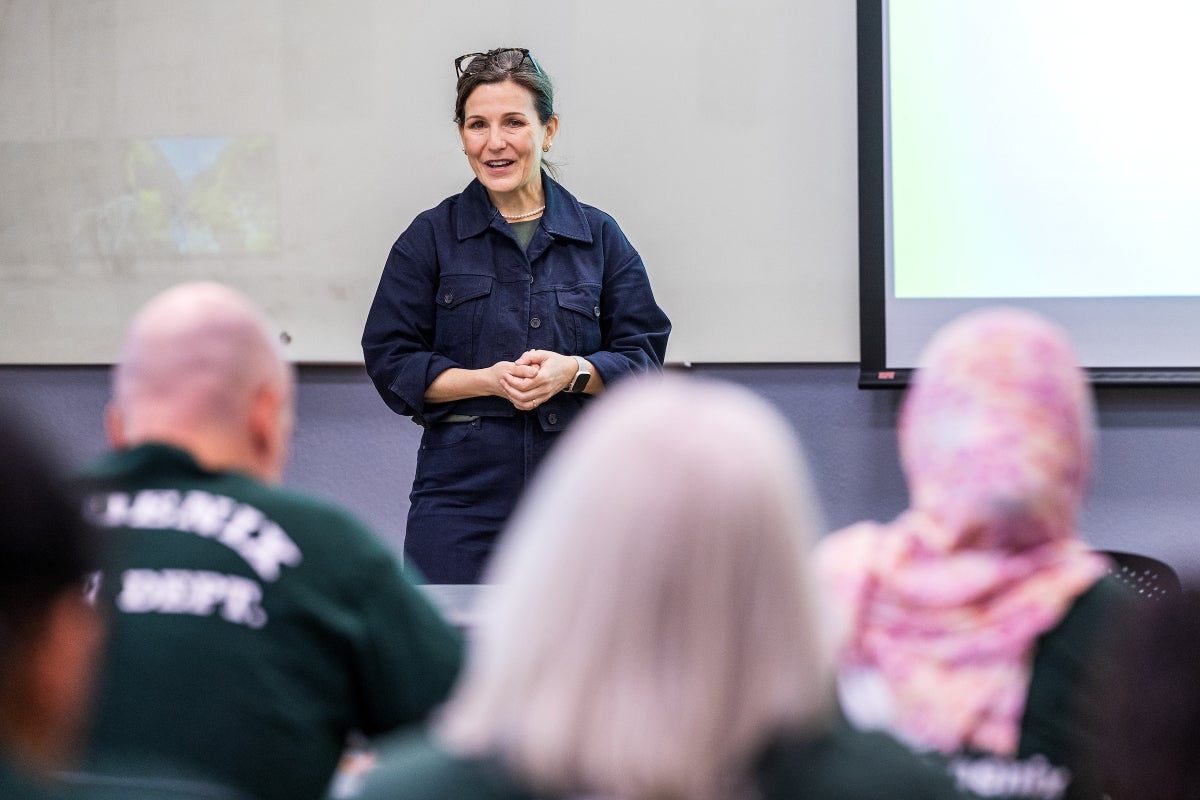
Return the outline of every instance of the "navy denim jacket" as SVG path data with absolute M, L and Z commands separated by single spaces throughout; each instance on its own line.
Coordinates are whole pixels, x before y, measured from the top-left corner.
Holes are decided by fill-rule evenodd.
M 365 325 L 362 343 L 367 370 L 385 402 L 395 411 L 428 426 L 450 413 L 507 417 L 517 411 L 505 398 L 485 397 L 428 405 L 423 401 L 426 388 L 441 372 L 454 367 L 476 369 L 519 358 L 526 350 L 539 349 L 586 357 L 608 386 L 629 374 L 661 369 L 671 324 L 654 298 L 642 260 L 610 215 L 580 202 L 547 175 L 542 174 L 546 208 L 526 252 L 522 250 L 506 222 L 491 203 L 484 187 L 476 179 L 460 194 L 419 215 L 392 247 Z M 561 393 L 536 410 L 547 430 L 557 428 L 577 413 L 585 398 Z

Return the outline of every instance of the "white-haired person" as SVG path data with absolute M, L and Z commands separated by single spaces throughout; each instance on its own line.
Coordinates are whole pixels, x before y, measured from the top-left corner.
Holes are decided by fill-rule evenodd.
M 900 457 L 909 488 L 910 507 L 889 523 L 864 522 L 825 537 L 817 548 L 818 575 L 847 622 L 839 657 L 843 707 L 857 725 L 884 728 L 918 749 L 943 757 L 963 787 L 989 797 L 1075 797 L 1081 746 L 1089 735 L 1080 714 L 1082 692 L 1106 635 L 1130 606 L 1122 586 L 1106 576 L 1106 563 L 1081 537 L 1077 524 L 1089 473 L 1095 431 L 1090 388 L 1069 340 L 1056 325 L 1031 311 L 995 306 L 970 312 L 945 325 L 926 347 L 902 406 L 898 426 Z
M 927 767 L 892 739 L 850 733 L 835 722 L 831 665 L 822 637 L 807 564 L 819 514 L 792 428 L 768 403 L 742 387 L 669 375 L 625 383 L 605 395 L 565 438 L 520 504 L 489 573 L 463 680 L 429 732 L 383 750 L 360 798 L 510 798 L 570 796 L 705 800 L 709 798 L 934 798 L 956 796 L 945 773 Z

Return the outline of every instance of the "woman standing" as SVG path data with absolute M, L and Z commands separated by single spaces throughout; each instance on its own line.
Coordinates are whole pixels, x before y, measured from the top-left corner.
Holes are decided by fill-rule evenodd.
M 411 495 L 404 550 L 430 583 L 476 583 L 499 532 L 524 487 L 559 435 L 585 407 L 588 399 L 628 375 L 660 370 L 671 325 L 655 301 L 642 260 L 610 215 L 582 203 L 550 177 L 545 159 L 559 130 L 550 81 L 527 49 L 501 48 L 456 58 L 457 88 L 455 114 L 464 153 L 476 177 L 463 192 L 422 213 L 392 246 L 361 340 L 367 369 L 386 404 L 424 427 Z

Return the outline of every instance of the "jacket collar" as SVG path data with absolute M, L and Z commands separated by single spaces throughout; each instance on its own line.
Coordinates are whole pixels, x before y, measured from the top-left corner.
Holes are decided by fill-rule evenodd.
M 563 237 L 587 243 L 592 241 L 591 230 L 581 205 L 576 198 L 543 171 L 542 177 L 546 208 L 541 218 L 542 229 L 557 237 Z M 489 227 L 508 226 L 491 202 L 486 190 L 478 180 L 474 179 L 461 194 L 455 211 L 455 232 L 459 241 L 478 235 Z

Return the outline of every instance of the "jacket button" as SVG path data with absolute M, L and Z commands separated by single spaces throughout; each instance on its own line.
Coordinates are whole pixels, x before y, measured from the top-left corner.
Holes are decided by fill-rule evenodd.
M 557 414 L 555 413 L 551 413 L 547 415 L 547 422 L 551 425 L 556 425 L 558 421 Z
M 594 315 L 597 317 L 601 316 L 600 315 L 600 308 L 599 306 L 595 306 L 593 310 L 594 310 Z
M 530 327 L 535 328 L 539 328 L 541 324 L 540 318 L 536 317 L 532 317 L 530 321 Z
M 447 304 L 451 303 L 453 301 L 454 297 L 453 293 L 447 291 L 443 296 L 443 302 Z

